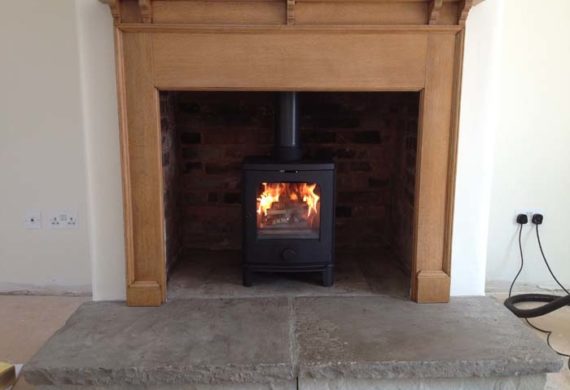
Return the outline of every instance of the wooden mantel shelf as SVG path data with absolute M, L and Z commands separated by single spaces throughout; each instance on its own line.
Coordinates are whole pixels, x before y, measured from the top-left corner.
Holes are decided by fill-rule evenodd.
M 453 26 L 462 27 L 472 6 L 484 0 L 99 0 L 110 6 L 116 25 L 134 28 L 133 24 L 143 24 L 142 28 L 159 25 L 172 30 L 181 25 L 208 26 L 226 25 L 269 26 L 287 25 L 324 27 L 329 26 L 403 26 L 407 28 L 426 26 L 435 29 L 439 26 Z

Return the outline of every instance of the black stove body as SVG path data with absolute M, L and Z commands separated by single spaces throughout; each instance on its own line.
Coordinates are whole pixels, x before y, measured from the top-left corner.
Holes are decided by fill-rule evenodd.
M 243 285 L 251 286 L 253 273 L 258 272 L 321 272 L 323 285 L 330 286 L 334 283 L 335 172 L 335 164 L 331 161 L 318 162 L 301 160 L 302 153 L 299 144 L 298 97 L 295 92 L 279 94 L 279 110 L 275 149 L 272 157 L 257 158 L 253 157 L 246 159 L 243 166 L 243 214 L 244 218 L 243 253 Z

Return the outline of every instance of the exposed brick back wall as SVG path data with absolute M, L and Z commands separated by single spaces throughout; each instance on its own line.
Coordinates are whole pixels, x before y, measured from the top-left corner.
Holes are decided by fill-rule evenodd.
M 402 231 L 412 224 L 400 217 L 409 217 L 399 209 L 400 181 L 408 167 L 400 164 L 402 151 L 406 137 L 401 133 L 417 125 L 419 98 L 417 94 L 403 93 L 315 93 L 304 96 L 302 109 L 303 117 L 302 123 L 304 143 L 308 158 L 334 158 L 337 164 L 337 247 L 346 247 L 358 249 L 382 246 L 401 251 L 401 238 L 396 236 Z
M 394 179 L 392 189 L 392 213 L 390 219 L 392 229 L 391 242 L 392 248 L 408 271 L 411 271 L 413 233 L 413 221 L 415 188 L 417 147 L 419 99 L 415 99 L 415 104 L 411 102 L 407 107 L 409 111 L 408 119 L 403 123 L 396 135 L 396 145 Z
M 337 163 L 337 247 L 366 248 L 382 246 L 389 246 L 401 257 L 409 258 L 410 235 L 412 222 L 415 167 L 415 148 L 419 98 L 415 93 L 306 93 L 301 96 L 301 139 L 306 158 L 333 158 Z M 270 153 L 273 143 L 275 101 L 273 93 L 203 93 L 185 92 L 176 94 L 175 116 L 178 144 L 180 148 L 179 177 L 180 199 L 179 212 L 182 217 L 182 245 L 186 248 L 240 249 L 241 238 L 240 169 L 243 158 L 249 155 L 265 155 Z
M 176 102 L 177 98 L 177 93 L 162 93 L 160 96 L 161 118 L 162 164 L 163 168 L 164 186 L 165 238 L 167 261 L 167 270 L 174 264 L 182 250 L 182 236 L 184 220 L 180 211 L 180 206 L 181 192 L 180 187 L 182 183 L 181 176 L 181 155 L 179 139 L 175 113 L 177 106 Z
M 245 156 L 268 154 L 272 146 L 273 138 L 273 95 L 268 93 L 180 93 L 177 108 L 177 120 L 180 130 L 180 141 L 182 148 L 182 199 L 184 222 L 183 244 L 188 248 L 239 249 L 241 245 L 241 164 Z

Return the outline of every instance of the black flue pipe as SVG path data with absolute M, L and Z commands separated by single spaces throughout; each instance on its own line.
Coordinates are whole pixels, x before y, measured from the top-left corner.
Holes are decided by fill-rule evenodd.
M 278 111 L 274 156 L 277 159 L 281 161 L 295 161 L 302 159 L 302 151 L 300 145 L 299 112 L 298 94 L 295 92 L 283 92 L 279 94 Z

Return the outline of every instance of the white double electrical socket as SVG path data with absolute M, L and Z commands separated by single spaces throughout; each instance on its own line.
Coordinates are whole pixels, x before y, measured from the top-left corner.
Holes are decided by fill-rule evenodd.
M 73 210 L 60 210 L 49 213 L 47 220 L 47 227 L 54 229 L 68 229 L 77 227 L 78 223 L 77 216 L 77 212 Z
M 25 212 L 24 221 L 24 226 L 28 229 L 41 229 L 41 211 L 39 210 L 29 210 Z

